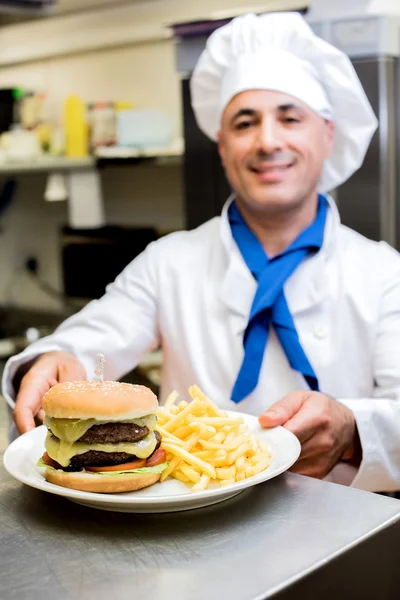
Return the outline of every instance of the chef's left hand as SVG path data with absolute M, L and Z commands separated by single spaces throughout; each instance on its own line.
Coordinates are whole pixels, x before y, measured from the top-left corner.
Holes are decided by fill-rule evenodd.
M 296 435 L 301 443 L 301 455 L 291 470 L 297 473 L 321 479 L 325 477 L 334 466 L 341 460 L 346 460 L 359 466 L 361 449 L 356 422 L 352 411 L 329 396 L 318 392 L 295 391 L 290 393 L 270 407 L 267 411 L 259 417 L 260 424 L 265 428 L 270 428 L 281 425 Z

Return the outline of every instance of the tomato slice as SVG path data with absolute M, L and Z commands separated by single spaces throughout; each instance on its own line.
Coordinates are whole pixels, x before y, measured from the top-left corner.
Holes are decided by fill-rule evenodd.
M 85 466 L 85 471 L 98 472 L 127 471 L 134 470 L 143 467 L 150 467 L 155 466 L 161 464 L 166 461 L 166 451 L 162 448 L 158 448 L 149 459 L 137 459 L 128 463 L 119 464 L 110 466 Z
M 47 452 L 45 452 L 42 457 L 42 461 L 47 465 L 56 469 L 62 469 L 62 467 L 59 463 L 55 461 L 49 456 Z
M 160 447 L 153 454 L 147 461 L 146 463 L 146 467 L 150 467 L 158 465 L 164 463 L 166 460 L 166 453 L 164 449 Z
M 108 466 L 86 466 L 84 467 L 86 471 L 99 472 L 110 472 L 115 471 L 134 470 L 146 466 L 146 459 L 136 459 L 136 460 L 126 463 Z

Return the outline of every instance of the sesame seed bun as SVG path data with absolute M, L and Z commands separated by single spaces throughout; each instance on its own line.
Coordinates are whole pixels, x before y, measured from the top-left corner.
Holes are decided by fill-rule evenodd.
M 139 473 L 121 474 L 114 476 L 82 473 L 80 472 L 65 472 L 61 470 L 46 469 L 45 474 L 46 480 L 53 484 L 68 488 L 89 492 L 102 493 L 117 493 L 135 491 L 150 486 L 159 481 L 161 474 L 153 473 Z
M 154 393 L 147 387 L 114 381 L 107 381 L 103 383 L 96 381 L 61 382 L 52 387 L 43 397 L 42 406 L 47 416 L 55 418 L 78 419 L 89 419 L 94 418 L 100 421 L 118 421 L 139 418 L 156 413 L 158 406 L 158 400 Z

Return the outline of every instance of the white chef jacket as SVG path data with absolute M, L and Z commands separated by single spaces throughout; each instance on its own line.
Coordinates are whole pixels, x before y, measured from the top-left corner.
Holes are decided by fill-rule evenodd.
M 103 352 L 106 358 L 105 378 L 117 379 L 137 365 L 146 352 L 162 345 L 163 352 L 161 403 L 170 391 L 176 390 L 186 399 L 188 386 L 195 383 L 222 408 L 258 415 L 291 390 L 307 388 L 302 376 L 292 370 L 274 332 L 270 333 L 257 387 L 248 397 L 237 405 L 230 400 L 230 394 L 244 356 L 243 338 L 257 284 L 247 267 L 232 237 L 227 214 L 228 201 L 221 214 L 192 231 L 175 232 L 149 245 L 107 288 L 105 295 L 65 321 L 52 335 L 33 344 L 22 353 L 8 361 L 3 376 L 3 393 L 11 408 L 14 403 L 12 380 L 19 365 L 40 353 L 55 350 L 63 350 L 75 354 L 85 367 L 88 379 L 94 378 L 96 353 Z M 321 391 L 332 396 L 350 408 L 355 415 L 363 451 L 361 467 L 341 482 L 372 491 L 400 490 L 400 255 L 384 242 L 373 242 L 342 225 L 334 202 L 330 199 L 322 250 L 302 263 L 285 284 L 285 294 L 302 345 L 316 373 Z

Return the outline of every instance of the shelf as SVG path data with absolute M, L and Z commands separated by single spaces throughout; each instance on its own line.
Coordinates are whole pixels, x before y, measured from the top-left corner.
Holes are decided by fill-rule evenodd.
M 183 140 L 178 140 L 169 146 L 157 147 L 130 148 L 124 147 L 100 147 L 95 150 L 95 155 L 101 165 L 106 164 L 115 164 L 136 163 L 148 159 L 155 161 L 159 164 L 163 164 L 180 163 L 184 153 L 184 145 Z
M 42 172 L 65 172 L 106 166 L 135 164 L 145 161 L 151 161 L 159 165 L 181 164 L 183 152 L 183 143 L 178 142 L 168 147 L 133 148 L 104 147 L 96 149 L 96 155 L 83 158 L 51 157 L 49 156 L 33 159 L 28 162 L 24 162 L 12 161 L 0 163 L 0 175 L 7 175 Z
M 96 166 L 96 160 L 92 157 L 79 158 L 53 157 L 46 156 L 41 158 L 33 159 L 28 162 L 24 162 L 12 161 L 4 163 L 0 163 L 0 175 L 9 175 L 21 173 L 48 172 L 53 171 L 68 171 L 92 168 Z

